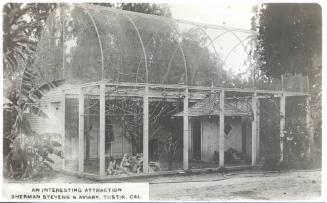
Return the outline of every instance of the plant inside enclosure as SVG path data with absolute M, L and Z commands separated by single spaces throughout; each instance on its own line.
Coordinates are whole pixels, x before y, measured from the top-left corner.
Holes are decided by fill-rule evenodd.
M 280 138 L 280 120 L 285 117 L 279 113 L 279 98 L 262 99 L 260 103 L 260 133 L 262 146 L 262 155 L 265 159 L 264 168 L 271 170 L 279 170 L 284 167 L 291 168 L 308 168 L 311 164 L 308 152 L 309 146 L 309 136 L 305 118 L 306 116 L 306 112 L 305 97 L 287 98 L 286 103 L 285 130 L 285 134 L 283 138 Z M 283 151 L 283 161 L 280 163 L 280 140 L 282 139 L 284 144 Z
M 169 162 L 171 167 L 172 159 L 176 158 L 181 142 L 181 132 L 178 132 L 181 126 L 178 126 L 178 122 L 170 117 L 177 112 L 178 104 L 167 102 L 150 102 L 149 107 L 149 140 L 152 144 L 157 146 L 161 145 L 160 149 L 162 149 L 164 153 L 168 155 Z M 118 99 L 113 101 L 107 102 L 106 107 L 110 115 L 115 115 L 110 119 L 115 119 L 120 123 L 124 130 L 123 136 L 130 142 L 132 146 L 133 154 L 142 153 L 143 147 L 143 102 L 140 100 L 134 100 L 126 98 L 124 99 Z M 152 154 L 150 158 L 157 162 L 159 158 L 159 154 Z

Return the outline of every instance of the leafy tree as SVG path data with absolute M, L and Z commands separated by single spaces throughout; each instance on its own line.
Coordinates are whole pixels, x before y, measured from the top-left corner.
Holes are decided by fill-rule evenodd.
M 169 7 L 167 4 L 163 4 L 143 3 L 118 3 L 114 4 L 110 3 L 94 3 L 92 4 L 103 6 L 116 8 L 129 11 L 142 13 L 156 15 L 168 17 L 171 17 L 171 12 Z
M 316 145 L 310 147 L 313 149 L 321 148 L 319 141 L 321 137 L 321 101 L 321 79 L 322 27 L 321 7 L 317 4 L 275 3 L 270 4 L 263 4 L 260 8 L 254 9 L 255 15 L 252 20 L 252 29 L 259 31 L 258 42 L 256 50 L 259 55 L 259 68 L 265 75 L 271 78 L 278 78 L 283 74 L 288 73 L 292 74 L 299 73 L 303 75 L 307 75 L 309 79 L 309 90 L 312 94 L 312 102 L 311 106 L 315 132 Z M 296 118 L 305 116 L 300 114 L 304 110 L 303 101 L 298 104 L 302 106 L 302 110 L 294 110 L 298 105 L 288 106 L 292 109 L 292 115 L 288 115 L 289 117 L 288 123 L 292 123 L 295 125 L 287 126 L 288 132 L 297 132 L 298 136 L 297 139 L 287 138 L 292 143 L 287 145 L 298 149 L 295 154 L 299 154 L 303 153 L 303 147 L 299 148 L 298 146 L 304 146 L 305 142 L 308 142 L 308 135 L 304 136 L 303 131 L 296 127 L 300 125 L 302 130 L 305 125 L 305 120 L 300 121 Z M 297 142 L 297 147 L 293 144 Z
M 40 36 L 42 28 L 49 13 L 51 11 L 56 7 L 56 4 L 47 4 L 35 3 L 31 4 L 13 3 L 6 3 L 3 8 L 3 42 L 4 64 L 4 70 L 5 76 L 12 76 L 20 70 L 17 70 L 20 61 L 23 63 L 27 61 L 33 54 L 35 50 L 36 45 Z
M 4 115 L 9 117 L 3 120 L 7 120 L 4 132 L 4 144 L 8 144 L 7 149 L 9 147 L 4 154 L 4 163 L 5 175 L 15 178 L 25 178 L 37 175 L 40 175 L 41 169 L 46 168 L 50 169 L 51 167 L 48 162 L 53 163 L 53 160 L 49 158 L 48 154 L 55 154 L 61 157 L 61 151 L 55 150 L 51 142 L 48 142 L 40 135 L 32 131 L 29 121 L 30 115 L 38 116 L 45 119 L 48 118 L 47 114 L 37 105 L 42 96 L 52 89 L 60 85 L 63 81 L 56 81 L 45 84 L 38 87 L 34 85 L 34 75 L 27 68 L 24 72 L 20 88 L 19 89 L 18 99 L 15 97 L 11 100 L 7 98 L 4 104 Z M 60 142 L 55 144 L 60 146 Z
M 260 67 L 268 76 L 277 77 L 285 73 L 301 73 L 304 75 L 308 75 L 311 80 L 318 71 L 313 68 L 315 61 L 321 62 L 322 31 L 321 28 L 321 7 L 317 4 L 264 4 L 259 13 L 259 24 L 257 28 L 259 32 L 259 43 L 258 50 L 260 54 L 260 59 L 265 63 Z

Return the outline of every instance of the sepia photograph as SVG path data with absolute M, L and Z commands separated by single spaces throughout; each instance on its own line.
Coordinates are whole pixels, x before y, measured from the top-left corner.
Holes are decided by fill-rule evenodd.
M 303 201 L 326 201 L 323 191 L 325 159 L 322 146 L 322 97 L 323 20 L 325 5 L 321 2 L 285 2 L 281 3 L 252 1 L 130 2 L 63 2 L 55 1 L 50 3 L 42 2 L 2 2 L 3 55 L 2 84 L 2 125 L 3 129 L 2 148 L 2 201 L 89 201 Z

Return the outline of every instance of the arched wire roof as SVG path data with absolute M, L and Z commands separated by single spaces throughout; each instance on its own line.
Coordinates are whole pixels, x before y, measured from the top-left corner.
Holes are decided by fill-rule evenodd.
M 152 15 L 137 13 L 87 4 L 66 4 L 49 15 L 38 46 L 34 67 L 40 81 L 44 82 L 63 78 L 69 83 L 75 84 L 105 80 L 113 82 L 130 82 L 164 84 L 182 84 L 208 86 L 250 86 L 254 67 L 247 63 L 249 51 L 256 35 L 251 31 L 228 27 L 201 24 Z

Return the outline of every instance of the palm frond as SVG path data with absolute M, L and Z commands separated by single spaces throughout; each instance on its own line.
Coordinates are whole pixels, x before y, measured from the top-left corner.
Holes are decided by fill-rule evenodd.
M 48 118 L 48 116 L 43 110 L 38 107 L 34 105 L 31 105 L 30 108 L 30 112 L 35 115 L 42 118 Z

